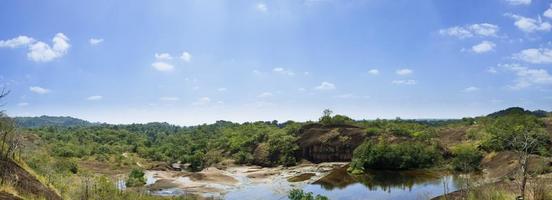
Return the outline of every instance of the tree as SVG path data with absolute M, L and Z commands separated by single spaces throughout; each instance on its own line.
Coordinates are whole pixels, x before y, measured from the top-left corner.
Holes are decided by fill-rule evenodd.
M 0 144 L 0 159 L 6 159 L 8 158 L 10 153 L 15 152 L 19 146 L 20 145 L 19 138 L 13 134 L 15 131 L 15 124 L 10 118 L 5 115 L 3 110 L 0 110 L 0 135 L 1 139 Z M 9 93 L 4 87 L 0 93 L 0 100 L 6 97 Z
M 329 110 L 330 109 L 327 109 L 323 110 L 323 115 L 319 120 L 320 123 L 327 125 L 327 124 L 331 124 L 332 117 L 333 111 Z
M 520 167 L 519 171 L 521 179 L 519 185 L 521 199 L 525 199 L 525 194 L 527 179 L 528 178 L 529 164 L 528 160 L 530 155 L 531 154 L 536 152 L 538 144 L 538 139 L 534 135 L 534 130 L 523 130 L 520 134 L 515 136 L 511 142 L 512 147 L 518 154 L 518 160 Z M 517 127 L 520 129 L 526 129 L 523 127 Z
M 544 124 L 536 116 L 525 114 L 517 114 L 515 115 L 499 116 L 488 130 L 490 134 L 490 138 L 483 142 L 482 146 L 495 150 L 513 150 L 518 154 L 519 174 L 518 184 L 519 186 L 519 197 L 524 200 L 525 197 L 526 185 L 529 174 L 529 162 L 528 162 L 530 154 L 537 153 L 539 148 L 544 148 L 550 144 L 550 140 L 548 135 L 544 128 Z

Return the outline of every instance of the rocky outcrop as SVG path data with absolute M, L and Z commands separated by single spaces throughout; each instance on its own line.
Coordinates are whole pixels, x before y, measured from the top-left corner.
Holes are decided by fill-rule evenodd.
M 300 157 L 315 163 L 326 162 L 336 162 L 349 161 L 351 160 L 354 149 L 362 143 L 366 137 L 366 133 L 365 130 L 359 127 L 350 125 L 324 125 L 316 123 L 308 124 L 302 127 L 299 131 L 299 137 L 298 144 L 300 148 Z
M 60 200 L 62 199 L 59 194 L 49 187 L 45 185 L 41 182 L 33 175 L 13 161 L 8 159 L 9 160 L 0 160 L 0 179 L 8 183 L 12 184 L 15 189 L 18 193 L 36 197 L 37 199 Z

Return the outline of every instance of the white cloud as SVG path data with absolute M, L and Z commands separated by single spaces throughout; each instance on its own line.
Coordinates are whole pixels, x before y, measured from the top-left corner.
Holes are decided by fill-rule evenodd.
M 155 58 L 158 60 L 172 60 L 172 56 L 168 53 L 155 53 Z
M 516 59 L 531 63 L 538 64 L 548 64 L 552 63 L 552 49 L 542 48 L 537 49 L 533 48 L 529 49 L 525 49 L 520 52 L 513 55 L 513 58 Z
M 11 48 L 15 48 L 29 45 L 35 42 L 36 41 L 32 38 L 27 36 L 19 36 L 17 37 L 12 39 L 4 40 L 0 40 L 0 48 L 4 48 L 6 47 Z
M 496 25 L 491 24 L 487 23 L 482 23 L 480 24 L 475 24 L 469 25 L 468 29 L 472 31 L 474 34 L 482 36 L 496 36 L 499 30 L 499 27 Z
M 177 97 L 160 97 L 159 99 L 162 101 L 178 101 L 181 100 Z
M 290 76 L 294 76 L 296 74 L 293 71 L 284 69 L 285 68 L 282 68 L 278 67 L 280 68 L 275 68 L 274 67 L 273 72 L 281 74 Z
M 368 72 L 369 74 L 374 75 L 378 75 L 379 74 L 379 70 L 377 69 L 370 69 Z
M 438 30 L 441 35 L 446 35 L 456 37 L 461 39 L 465 38 L 469 38 L 477 35 L 480 36 L 496 36 L 499 31 L 499 27 L 496 25 L 491 24 L 487 23 L 482 23 L 478 24 L 474 24 L 462 26 L 456 26 L 445 29 Z
M 190 62 L 192 58 L 192 56 L 189 52 L 183 51 L 180 57 L 180 59 L 181 59 L 186 62 Z
M 415 80 L 394 80 L 393 79 L 392 84 L 401 85 L 413 85 L 417 84 L 417 81 Z
M 153 66 L 156 70 L 165 72 L 172 71 L 174 68 L 174 66 L 168 63 L 164 62 L 155 62 L 153 63 L 152 64 L 152 68 Z
M 256 97 L 262 98 L 265 98 L 274 96 L 272 93 L 268 92 L 264 92 L 260 94 Z
M 543 17 L 544 16 L 548 18 L 552 18 L 552 3 L 549 8 L 543 13 Z
M 471 86 L 466 88 L 462 91 L 467 92 L 474 92 L 479 90 L 479 88 L 474 86 Z
M 47 44 L 43 42 L 39 41 L 29 46 L 29 52 L 27 53 L 27 57 L 32 60 L 36 62 L 47 62 L 65 55 L 70 47 L 69 40 L 63 33 L 57 33 L 52 40 L 53 46 L 51 47 Z
M 93 101 L 102 100 L 103 98 L 103 96 L 95 95 L 94 96 L 90 96 L 85 99 Z
M 495 67 L 491 67 L 487 69 L 487 72 L 494 74 L 498 73 L 498 72 Z
M 541 18 L 535 19 L 521 16 L 513 14 L 507 13 L 505 15 L 515 19 L 514 25 L 519 29 L 525 32 L 530 33 L 538 31 L 542 31 L 547 32 L 551 30 L 552 29 L 552 25 L 551 24 L 547 22 L 543 22 Z
M 211 99 L 209 97 L 202 97 L 198 99 L 193 103 L 191 104 L 195 105 L 199 105 L 198 106 L 209 104 L 211 101 Z
M 396 74 L 399 75 L 403 76 L 412 74 L 413 72 L 413 70 L 405 68 L 403 69 L 396 70 Z
M 476 45 L 472 46 L 472 51 L 476 53 L 485 53 L 493 50 L 496 45 L 495 44 L 495 43 L 488 41 L 482 41 L 482 42 Z
M 71 45 L 69 43 L 69 38 L 62 33 L 57 33 L 52 40 L 52 47 L 46 43 L 41 41 L 37 41 L 31 37 L 25 36 L 19 36 L 15 38 L 7 40 L 0 40 L 0 47 L 14 48 L 24 46 L 28 48 L 27 58 L 31 60 L 37 62 L 47 62 L 57 58 L 63 57 L 67 52 Z
M 533 0 L 507 0 L 505 1 L 511 5 L 527 5 L 531 4 L 531 1 Z
M 90 44 L 94 46 L 95 45 L 97 45 L 103 42 L 105 40 L 101 38 L 90 38 L 89 41 Z
M 48 89 L 37 86 L 32 86 L 28 88 L 30 89 L 29 90 L 32 92 L 39 94 L 46 94 L 50 92 L 50 90 Z
M 516 79 L 514 85 L 508 86 L 512 89 L 518 90 L 529 87 L 533 85 L 552 85 L 552 76 L 546 70 L 542 69 L 533 69 L 516 64 L 509 64 L 500 66 L 508 70 L 512 71 L 516 75 Z
M 29 105 L 29 103 L 25 102 L 21 102 L 17 104 L 17 105 L 21 107 L 25 107 Z
M 267 12 L 268 10 L 268 8 L 266 4 L 264 3 L 259 3 L 257 4 L 256 5 L 256 9 L 261 12 Z
M 219 92 L 223 92 L 227 91 L 227 88 L 218 88 L 217 91 Z
M 333 83 L 325 82 L 325 81 L 323 82 L 318 86 L 315 87 L 315 90 L 335 90 L 336 88 L 334 84 Z

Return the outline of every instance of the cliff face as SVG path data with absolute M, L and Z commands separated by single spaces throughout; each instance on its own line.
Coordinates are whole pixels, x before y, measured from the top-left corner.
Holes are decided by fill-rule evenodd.
M 365 131 L 361 128 L 349 125 L 328 125 L 316 124 L 309 124 L 302 127 L 299 131 L 299 139 L 298 143 L 300 148 L 300 157 L 304 158 L 314 163 L 325 162 L 350 161 L 351 160 L 354 149 L 362 143 L 366 137 Z
M 37 199 L 58 200 L 63 199 L 53 190 L 39 181 L 38 179 L 16 163 L 9 159 L 7 160 L 0 160 L 0 179 L 9 183 L 12 184 L 19 194 L 23 194 L 36 197 Z

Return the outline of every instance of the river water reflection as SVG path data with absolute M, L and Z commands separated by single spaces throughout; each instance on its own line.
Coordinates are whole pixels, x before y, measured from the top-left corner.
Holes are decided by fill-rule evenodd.
M 340 167 L 330 171 L 327 175 L 302 182 L 289 182 L 287 177 L 282 175 L 274 177 L 270 182 L 265 182 L 261 183 L 248 180 L 247 176 L 236 176 L 240 183 L 238 187 L 231 188 L 227 188 L 225 192 L 218 195 L 200 194 L 204 196 L 233 200 L 261 199 L 276 200 L 287 199 L 287 192 L 295 187 L 305 191 L 323 195 L 335 200 L 358 200 L 362 199 L 387 200 L 406 200 L 429 199 L 443 194 L 446 187 L 449 192 L 455 191 L 460 187 L 462 180 L 459 176 L 424 170 L 400 171 L 371 171 L 365 175 L 357 176 L 349 175 L 346 171 L 346 167 Z M 154 194 L 163 195 L 179 195 L 187 192 L 177 188 L 167 188 L 160 190 L 153 191 Z

